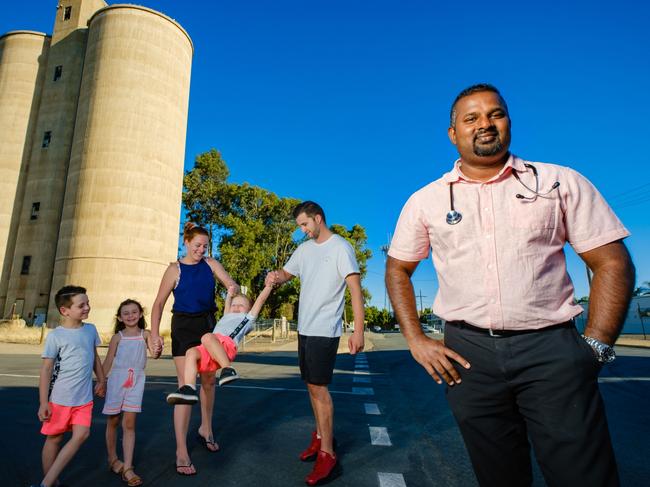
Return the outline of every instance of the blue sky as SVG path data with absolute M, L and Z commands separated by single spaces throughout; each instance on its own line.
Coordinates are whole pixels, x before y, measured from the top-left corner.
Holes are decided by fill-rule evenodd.
M 382 246 L 394 228 L 401 207 L 411 193 L 446 172 L 457 155 L 446 134 L 450 102 L 461 89 L 476 82 L 492 82 L 501 90 L 508 103 L 513 124 L 513 152 L 526 159 L 569 165 L 589 178 L 609 200 L 633 236 L 626 240 L 637 266 L 639 282 L 650 280 L 650 166 L 649 143 L 650 29 L 646 28 L 650 12 L 647 2 L 632 1 L 516 2 L 360 1 L 350 0 L 200 1 L 144 0 L 142 4 L 175 18 L 189 33 L 195 45 L 185 167 L 189 170 L 196 155 L 213 147 L 221 151 L 231 170 L 231 181 L 256 184 L 282 195 L 318 201 L 326 210 L 329 223 L 362 224 L 368 231 L 368 245 L 374 254 L 365 283 L 373 295 L 373 304 L 384 306 Z M 57 0 L 33 0 L 2 9 L 0 33 L 21 28 L 51 32 Z M 423 262 L 414 276 L 415 293 L 422 292 L 425 307 L 431 303 L 437 286 L 431 262 Z M 579 297 L 588 293 L 585 269 L 578 257 L 568 250 L 569 269 Z

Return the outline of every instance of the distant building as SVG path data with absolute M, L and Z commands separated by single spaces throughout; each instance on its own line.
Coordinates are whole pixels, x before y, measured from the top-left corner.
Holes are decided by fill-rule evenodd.
M 55 0 L 56 14 L 52 36 L 32 31 L 11 31 L 0 38 L 0 310 L 4 318 L 14 312 L 29 321 L 54 323 L 58 317 L 52 298 L 57 289 L 66 283 L 87 286 L 92 308 L 90 320 L 101 329 L 109 330 L 118 302 L 130 296 L 150 308 L 166 265 L 177 258 L 177 250 L 191 66 L 194 45 L 185 30 L 174 20 L 149 8 L 132 5 L 108 5 L 102 0 Z

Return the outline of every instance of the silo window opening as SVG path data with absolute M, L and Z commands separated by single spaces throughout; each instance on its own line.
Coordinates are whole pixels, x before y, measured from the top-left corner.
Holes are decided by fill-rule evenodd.
M 55 67 L 55 68 L 53 80 L 55 82 L 61 78 L 62 74 L 62 65 L 59 65 Z
M 34 202 L 31 209 L 30 220 L 34 220 L 38 219 L 38 214 L 40 210 L 40 202 Z
M 71 17 L 72 6 L 66 6 L 64 10 L 63 20 L 66 21 L 70 19 Z
M 29 270 L 31 262 L 31 256 L 24 256 L 23 259 L 21 269 L 21 275 L 25 275 L 29 274 Z
M 42 143 L 42 147 L 45 148 L 49 147 L 51 140 L 52 132 L 50 131 L 46 131 L 44 134 L 43 140 Z

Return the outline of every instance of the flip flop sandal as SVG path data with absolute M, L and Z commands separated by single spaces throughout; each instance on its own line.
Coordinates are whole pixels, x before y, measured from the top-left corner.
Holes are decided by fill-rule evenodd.
M 139 486 L 143 484 L 142 478 L 135 473 L 133 467 L 130 467 L 122 471 L 121 477 L 122 481 L 126 483 L 130 487 L 134 487 Z M 127 479 L 126 475 L 129 471 L 133 474 L 131 478 Z
M 196 471 L 194 466 L 191 462 L 187 465 L 179 465 L 175 463 L 174 465 L 176 470 L 176 473 L 181 476 L 191 476 L 196 475 Z M 194 473 L 184 473 L 178 470 L 180 468 L 190 468 L 194 469 Z
M 202 434 L 197 433 L 197 441 L 204 446 L 204 448 L 208 451 L 212 453 L 215 453 L 220 451 L 220 447 L 214 440 L 212 436 L 207 439 L 201 435 Z M 214 449 L 210 448 L 210 446 L 214 447 Z

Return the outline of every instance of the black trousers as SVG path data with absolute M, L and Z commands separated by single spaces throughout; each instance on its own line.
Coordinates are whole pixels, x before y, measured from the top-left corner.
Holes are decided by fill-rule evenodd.
M 548 486 L 619 486 L 619 478 L 603 405 L 597 382 L 600 366 L 588 344 L 582 339 L 573 324 L 525 334 L 496 337 L 457 322 L 446 324 L 445 345 L 454 350 L 470 362 L 471 370 L 456 366 L 463 383 L 447 388 L 447 399 L 458 424 L 480 485 L 484 487 L 531 486 L 532 474 L 529 438 L 541 470 Z

